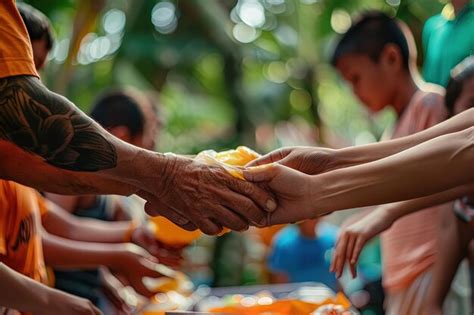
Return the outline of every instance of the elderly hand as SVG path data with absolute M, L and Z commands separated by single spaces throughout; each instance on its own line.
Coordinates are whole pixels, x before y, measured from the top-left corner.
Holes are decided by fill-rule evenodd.
M 142 191 L 138 193 L 148 201 L 145 208 L 149 215 L 162 215 L 184 228 L 190 230 L 198 228 L 207 234 L 219 234 L 224 227 L 239 231 L 247 229 L 249 225 L 266 225 L 267 213 L 276 209 L 276 203 L 272 195 L 257 185 L 233 177 L 226 170 L 219 166 L 210 166 L 191 159 L 172 155 L 166 155 L 166 164 L 161 169 L 161 173 L 156 179 L 157 192 L 153 193 Z
M 251 162 L 247 165 L 248 167 L 263 165 L 275 162 L 310 175 L 314 175 L 326 172 L 336 168 L 336 150 L 320 147 L 302 147 L 289 147 L 277 149 Z

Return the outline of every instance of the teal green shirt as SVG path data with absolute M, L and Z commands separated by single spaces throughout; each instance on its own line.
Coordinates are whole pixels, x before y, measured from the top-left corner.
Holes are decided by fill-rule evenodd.
M 463 60 L 470 55 L 474 54 L 474 2 L 470 1 L 466 6 L 455 18 L 450 20 L 440 14 L 432 17 L 425 23 L 422 36 L 423 46 L 425 54 L 425 58 L 423 70 L 423 76 L 426 81 L 444 86 L 448 83 L 451 69 Z

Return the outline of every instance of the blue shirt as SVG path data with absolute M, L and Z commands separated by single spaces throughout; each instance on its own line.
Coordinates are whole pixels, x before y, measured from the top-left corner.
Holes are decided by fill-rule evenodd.
M 268 264 L 271 271 L 276 272 L 283 272 L 288 276 L 290 282 L 296 282 L 315 281 L 325 284 L 335 291 L 337 288 L 337 282 L 334 274 L 329 272 L 331 254 L 337 239 L 338 228 L 325 222 L 320 222 L 317 226 L 317 235 L 315 239 L 309 239 L 302 236 L 299 229 L 296 225 L 291 225 L 286 227 L 277 234 L 273 242 L 270 254 L 268 258 Z

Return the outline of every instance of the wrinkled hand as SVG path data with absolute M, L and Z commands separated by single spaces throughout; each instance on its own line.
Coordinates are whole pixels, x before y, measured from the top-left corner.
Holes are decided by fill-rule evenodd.
M 137 227 L 133 232 L 131 238 L 131 242 L 145 249 L 151 254 L 158 259 L 159 263 L 172 267 L 179 267 L 183 259 L 182 252 L 185 246 L 173 246 L 165 244 L 157 240 L 154 234 L 146 224 Z
M 277 200 L 278 206 L 276 210 L 269 214 L 269 225 L 295 222 L 316 217 L 315 206 L 311 201 L 312 189 L 311 180 L 311 176 L 305 174 L 288 167 L 275 163 L 262 166 L 244 169 L 244 176 L 248 181 L 256 183 L 265 184 L 274 194 Z
M 247 166 L 257 166 L 272 163 L 278 163 L 310 175 L 314 175 L 326 172 L 336 168 L 336 161 L 335 154 L 336 150 L 320 147 L 305 147 L 301 146 L 299 147 L 289 147 L 277 149 L 249 163 Z
M 118 252 L 115 261 L 110 267 L 111 270 L 125 277 L 128 282 L 135 290 L 135 291 L 144 296 L 149 297 L 153 296 L 154 292 L 149 291 L 143 283 L 142 278 L 145 277 L 157 278 L 163 276 L 157 270 L 157 260 L 144 249 L 131 243 L 123 245 L 123 249 Z
M 51 290 L 47 298 L 48 298 L 47 302 L 43 310 L 40 310 L 34 314 L 43 315 L 61 315 L 65 314 L 76 315 L 102 315 L 102 313 L 99 309 L 95 307 L 91 301 L 87 299 L 77 297 L 67 293 L 57 290 Z
M 345 263 L 347 262 L 350 268 L 352 276 L 355 278 L 357 276 L 356 265 L 361 252 L 367 242 L 368 242 L 375 236 L 389 228 L 393 223 L 393 221 L 389 219 L 388 215 L 383 207 L 380 207 L 369 213 L 359 220 L 341 229 L 336 245 L 330 268 L 330 271 L 336 273 L 336 277 L 338 278 L 342 275 Z
M 265 225 L 267 213 L 276 209 L 276 204 L 271 194 L 256 185 L 233 177 L 225 170 L 219 166 L 211 166 L 186 158 L 173 155 L 167 155 L 167 164 L 162 170 L 157 182 L 158 192 L 154 194 L 143 192 L 139 193 L 148 201 L 145 207 L 146 212 L 151 215 L 161 215 L 165 216 L 176 224 L 188 230 L 200 229 L 207 234 L 219 234 L 224 227 L 239 231 L 247 229 L 249 224 L 258 225 Z

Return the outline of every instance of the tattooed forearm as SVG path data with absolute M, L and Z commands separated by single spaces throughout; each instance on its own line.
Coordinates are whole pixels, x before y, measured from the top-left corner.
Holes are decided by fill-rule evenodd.
M 97 171 L 116 167 L 117 162 L 116 148 L 104 136 L 105 132 L 100 129 L 93 121 L 78 109 L 67 99 L 49 91 L 37 78 L 29 76 L 19 76 L 0 79 L 0 138 L 13 142 L 18 146 L 43 158 L 50 164 L 60 168 L 76 171 Z

